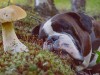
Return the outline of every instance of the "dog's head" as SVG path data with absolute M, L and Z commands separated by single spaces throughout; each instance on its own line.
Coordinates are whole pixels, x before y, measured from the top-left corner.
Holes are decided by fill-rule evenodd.
M 46 49 L 58 51 L 56 50 L 60 49 L 66 53 L 67 53 L 72 57 L 77 60 L 82 61 L 84 65 L 85 64 L 89 64 L 89 62 L 91 54 L 91 48 L 90 37 L 89 35 L 92 31 L 92 23 L 90 18 L 86 15 L 82 13 L 81 13 L 67 12 L 69 13 L 59 14 L 58 14 L 50 19 L 45 23 L 42 25 L 38 26 L 35 28 L 34 28 L 32 33 L 34 34 L 38 34 L 40 39 L 46 39 L 44 43 L 44 48 Z M 88 58 L 88 59 L 85 58 L 89 57 Z M 86 65 L 84 66 L 88 67 Z

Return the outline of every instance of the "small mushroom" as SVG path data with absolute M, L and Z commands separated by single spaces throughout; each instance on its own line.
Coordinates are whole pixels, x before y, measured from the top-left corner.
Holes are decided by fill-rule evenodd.
M 10 5 L 10 6 L 0 9 L 0 21 L 2 25 L 1 24 L 2 28 L 2 33 L 3 41 L 4 51 L 9 51 L 9 50 L 13 52 L 14 53 L 19 52 L 28 51 L 28 49 L 24 44 L 20 42 L 16 35 L 15 31 L 14 30 L 13 21 L 16 21 L 26 17 L 27 14 L 26 13 L 23 9 L 18 6 L 14 5 Z

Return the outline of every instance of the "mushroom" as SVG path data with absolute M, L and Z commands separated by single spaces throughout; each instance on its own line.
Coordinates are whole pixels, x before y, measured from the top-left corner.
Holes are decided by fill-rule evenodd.
M 14 5 L 10 5 L 10 6 L 0 9 L 0 21 L 2 25 L 1 24 L 2 28 L 2 33 L 3 41 L 4 51 L 6 52 L 7 51 L 11 51 L 12 53 L 21 52 L 25 52 L 23 51 L 27 52 L 28 50 L 28 49 L 24 44 L 20 42 L 16 35 L 15 31 L 14 30 L 13 21 L 19 20 L 26 17 L 27 14 L 26 13 L 23 9 L 18 6 Z

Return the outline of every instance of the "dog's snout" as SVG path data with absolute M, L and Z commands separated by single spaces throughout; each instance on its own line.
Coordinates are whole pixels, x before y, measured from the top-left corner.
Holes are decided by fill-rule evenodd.
M 49 36 L 47 39 L 48 43 L 53 43 L 60 38 L 58 37 L 60 36 L 53 35 L 55 36 Z

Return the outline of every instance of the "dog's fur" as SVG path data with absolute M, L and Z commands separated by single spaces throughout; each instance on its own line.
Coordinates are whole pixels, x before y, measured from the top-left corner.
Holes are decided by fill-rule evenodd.
M 90 17 L 82 13 L 68 12 L 67 13 L 59 14 L 56 15 L 49 20 L 45 23 L 33 29 L 32 33 L 34 34 L 32 35 L 39 35 L 39 38 L 44 40 L 47 44 L 46 43 L 47 48 L 51 50 L 52 49 L 59 49 L 59 45 L 60 47 L 60 49 L 64 49 L 64 51 L 71 55 L 74 59 L 78 61 L 79 60 L 83 61 L 82 62 L 82 64 L 77 66 L 76 69 L 79 70 L 77 71 L 82 70 L 88 67 L 89 65 L 92 53 L 92 39 L 94 43 L 94 39 L 96 38 L 94 33 L 93 28 L 92 22 Z M 52 46 L 52 48 L 50 44 L 48 44 L 48 40 L 52 40 L 53 42 L 51 42 Z M 66 46 L 69 45 L 70 47 Z M 93 63 L 92 63 L 93 65 L 95 64 Z M 44 39 L 46 39 L 47 37 L 47 40 Z M 98 48 L 97 46 L 96 48 Z M 53 37 L 53 40 L 52 39 Z M 55 39 L 57 40 L 54 40 Z M 51 48 L 48 48 L 49 47 Z
M 93 20 L 92 22 L 93 24 L 94 30 L 96 37 L 96 38 L 100 38 L 100 21 Z

